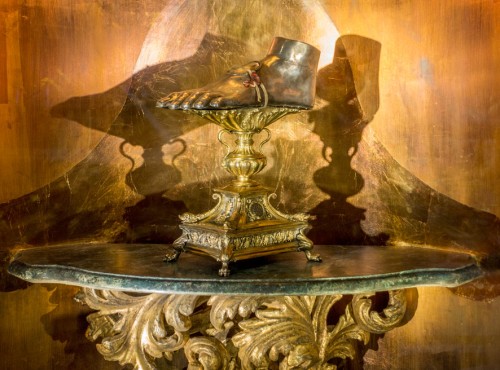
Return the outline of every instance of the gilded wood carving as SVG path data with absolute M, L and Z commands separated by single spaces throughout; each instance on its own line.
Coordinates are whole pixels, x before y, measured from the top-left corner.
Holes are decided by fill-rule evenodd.
M 191 370 L 240 369 L 337 369 L 337 365 L 347 358 L 353 359 L 361 355 L 360 348 L 368 343 L 372 334 L 382 334 L 402 324 L 407 310 L 407 297 L 413 289 L 388 291 L 389 298 L 383 311 L 372 309 L 372 293 L 349 296 L 337 295 L 307 296 L 214 296 L 151 294 L 141 295 L 85 288 L 76 299 L 98 311 L 88 316 L 89 327 L 87 331 L 87 338 L 94 341 L 101 337 L 101 343 L 97 344 L 97 349 L 107 360 L 117 361 L 122 365 L 131 364 L 136 369 L 152 370 L 157 368 L 158 360 L 169 362 L 178 351 L 183 351 Z M 332 314 L 343 309 L 332 322 Z

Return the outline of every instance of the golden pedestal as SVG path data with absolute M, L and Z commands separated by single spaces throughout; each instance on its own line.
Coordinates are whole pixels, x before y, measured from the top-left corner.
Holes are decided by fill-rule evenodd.
M 190 110 L 186 112 L 196 114 L 217 124 L 223 128 L 218 135 L 219 141 L 229 149 L 222 163 L 223 167 L 237 178 L 232 183 L 224 188 L 215 190 L 214 198 L 219 200 L 218 204 L 212 209 L 202 214 L 187 213 L 180 216 L 182 223 L 180 227 L 184 233 L 174 242 L 174 252 L 166 254 L 165 261 L 176 261 L 182 251 L 209 255 L 223 264 L 218 272 L 220 276 L 228 276 L 230 271 L 228 266 L 230 262 L 234 261 L 290 251 L 304 251 L 308 260 L 320 262 L 322 258 L 311 253 L 313 243 L 304 235 L 310 227 L 307 222 L 309 216 L 303 213 L 288 215 L 277 210 L 268 202 L 275 194 L 250 178 L 263 169 L 267 161 L 260 149 L 270 138 L 270 131 L 264 128 L 287 114 L 299 112 L 297 108 L 273 107 L 225 110 Z M 268 138 L 261 143 L 257 151 L 253 146 L 253 135 L 263 130 L 268 133 Z M 222 139 L 224 132 L 236 136 L 236 148 L 232 151 Z

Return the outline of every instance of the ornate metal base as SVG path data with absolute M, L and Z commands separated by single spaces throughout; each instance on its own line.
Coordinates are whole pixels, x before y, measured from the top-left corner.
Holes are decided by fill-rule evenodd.
M 307 221 L 310 217 L 305 214 L 286 215 L 274 209 L 269 202 L 271 192 L 250 178 L 264 168 L 267 162 L 265 155 L 260 151 L 271 136 L 270 132 L 266 127 L 286 115 L 299 112 L 300 108 L 276 107 L 261 107 L 218 110 L 207 110 L 187 109 L 187 113 L 198 115 L 222 127 L 217 139 L 227 148 L 228 152 L 224 158 L 221 166 L 236 177 L 230 185 L 222 189 L 215 189 L 214 197 L 219 199 L 219 203 L 211 210 L 202 214 L 185 214 L 180 217 L 183 222 L 180 226 L 183 233 L 173 244 L 174 251 L 166 255 L 165 261 L 175 261 L 182 252 L 189 251 L 210 256 L 222 263 L 219 276 L 229 276 L 229 262 L 289 251 L 303 251 L 310 261 L 321 261 L 320 256 L 311 254 L 312 242 L 304 235 L 309 228 Z M 234 135 L 236 147 L 232 152 L 230 146 L 221 139 L 224 133 Z M 267 137 L 255 150 L 253 136 L 263 131 L 267 133 Z
M 304 234 L 311 228 L 307 222 L 309 216 L 303 213 L 288 215 L 280 212 L 271 205 L 269 200 L 273 195 L 269 190 L 259 185 L 243 187 L 232 184 L 222 189 L 215 189 L 214 198 L 219 199 L 218 204 L 208 212 L 196 215 L 188 213 L 181 216 L 183 234 L 173 244 L 174 252 L 166 254 L 165 261 L 176 261 L 180 253 L 190 251 L 194 253 L 209 255 L 222 263 L 219 276 L 228 276 L 230 271 L 228 266 L 229 262 L 289 251 L 303 251 L 309 261 L 321 261 L 320 256 L 311 253 L 313 244 Z
M 374 309 L 375 294 L 369 293 L 350 296 L 337 295 L 315 296 L 215 296 L 152 294 L 139 295 L 116 291 L 97 290 L 85 288 L 76 299 L 99 311 L 89 315 L 87 319 L 90 324 L 86 336 L 93 341 L 102 336 L 97 349 L 107 360 L 117 361 L 122 365 L 131 364 L 136 369 L 172 368 L 168 363 L 183 352 L 188 363 L 188 369 L 331 369 L 344 368 L 346 358 L 355 359 L 364 354 L 371 336 L 384 333 L 407 322 L 409 315 L 413 314 L 411 306 L 416 303 L 416 289 L 389 291 L 383 306 Z

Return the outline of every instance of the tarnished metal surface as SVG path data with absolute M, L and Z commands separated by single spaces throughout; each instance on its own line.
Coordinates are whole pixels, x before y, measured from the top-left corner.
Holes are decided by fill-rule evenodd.
M 474 259 L 467 254 L 412 247 L 396 247 L 353 246 L 349 247 L 331 246 L 318 246 L 317 251 L 324 257 L 321 264 L 308 263 L 302 255 L 295 253 L 286 253 L 262 259 L 243 261 L 234 266 L 233 275 L 226 278 L 216 276 L 219 265 L 216 261 L 199 256 L 187 254 L 181 257 L 183 263 L 167 264 L 161 261 L 166 247 L 161 245 L 129 244 L 80 244 L 29 249 L 18 252 L 9 269 L 12 274 L 32 282 L 53 282 L 83 286 L 99 289 L 109 289 L 191 294 L 269 294 L 273 295 L 288 294 L 345 294 L 403 288 L 422 285 L 456 286 L 475 279 L 482 274 Z
M 320 55 L 320 51 L 313 46 L 303 42 L 287 39 L 280 37 L 275 37 L 266 56 L 262 60 L 248 63 L 243 66 L 232 68 L 222 77 L 206 86 L 200 87 L 193 90 L 174 92 L 158 101 L 158 106 L 163 108 L 188 110 L 197 109 L 229 109 L 270 106 L 309 109 L 313 107 L 316 88 L 316 73 Z

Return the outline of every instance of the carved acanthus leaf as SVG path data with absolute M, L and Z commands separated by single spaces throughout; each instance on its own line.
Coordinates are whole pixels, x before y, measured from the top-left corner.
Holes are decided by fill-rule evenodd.
M 256 311 L 260 303 L 263 299 L 263 297 L 253 296 L 211 296 L 207 304 L 212 307 L 210 314 L 210 320 L 215 329 L 219 330 L 223 329 L 228 320 L 233 320 L 237 314 L 242 318 L 246 318 Z
M 93 341 L 103 335 L 103 341 L 96 346 L 100 353 L 108 360 L 117 361 L 122 365 L 133 364 L 135 369 L 155 370 L 154 358 L 164 357 L 171 360 L 173 352 L 181 349 L 189 338 L 188 330 L 192 327 L 190 317 L 198 306 L 205 302 L 207 298 L 188 295 L 170 295 L 159 294 L 133 295 L 119 291 L 100 291 L 86 288 L 84 302 L 90 307 L 99 311 L 88 316 L 89 326 L 87 337 Z M 103 320 L 107 320 L 106 333 L 102 331 Z
M 340 317 L 337 323 L 332 330 L 328 332 L 327 339 L 324 343 L 324 347 L 325 352 L 324 357 L 325 361 L 335 358 L 340 358 L 344 359 L 349 358 L 353 359 L 356 355 L 356 348 L 353 343 L 360 340 L 363 344 L 367 344 L 370 338 L 370 333 L 365 331 L 357 325 L 352 316 L 350 306 L 345 310 L 345 314 Z
M 241 361 L 242 368 L 247 369 L 268 368 L 271 362 L 275 362 L 284 357 L 281 363 L 284 369 L 293 367 L 306 369 L 310 368 L 319 361 L 318 346 L 316 342 L 315 329 L 312 324 L 309 301 L 303 297 L 291 296 L 285 296 L 274 299 L 263 304 L 265 307 L 254 312 L 256 317 L 239 322 L 241 332 L 232 337 L 234 345 L 239 348 L 239 357 Z
M 372 300 L 369 298 L 375 294 L 373 293 L 369 293 L 357 295 L 354 296 L 351 304 L 352 306 L 354 317 L 358 325 L 368 332 L 379 334 L 384 333 L 400 325 L 405 316 L 407 305 L 406 295 L 409 290 L 396 290 L 394 291 L 389 291 L 389 299 L 387 307 L 383 311 L 383 315 L 372 309 Z
M 231 357 L 225 346 L 221 342 L 214 338 L 204 337 L 194 337 L 187 342 L 184 349 L 186 357 L 189 363 L 189 370 L 201 369 L 212 370 L 227 370 L 234 368 Z
M 384 333 L 401 324 L 404 320 L 408 297 L 412 290 L 390 291 L 386 308 L 381 312 L 374 311 L 370 293 L 354 295 L 346 307 L 342 303 L 350 298 L 342 295 L 310 296 L 216 296 L 208 297 L 189 295 L 148 294 L 140 295 L 116 291 L 100 291 L 86 288 L 78 299 L 98 311 L 88 316 L 89 326 L 87 336 L 92 340 L 102 337 L 102 343 L 96 346 L 107 360 L 117 361 L 122 365 L 131 364 L 138 370 L 154 370 L 161 361 L 160 357 L 171 361 L 175 352 L 183 348 L 189 363 L 188 370 L 276 369 L 284 370 L 299 369 L 334 370 L 337 359 L 354 358 L 360 354 L 357 342 L 368 344 L 371 333 Z M 336 312 L 344 307 L 343 314 L 338 317 Z M 335 324 L 330 320 L 336 317 Z

